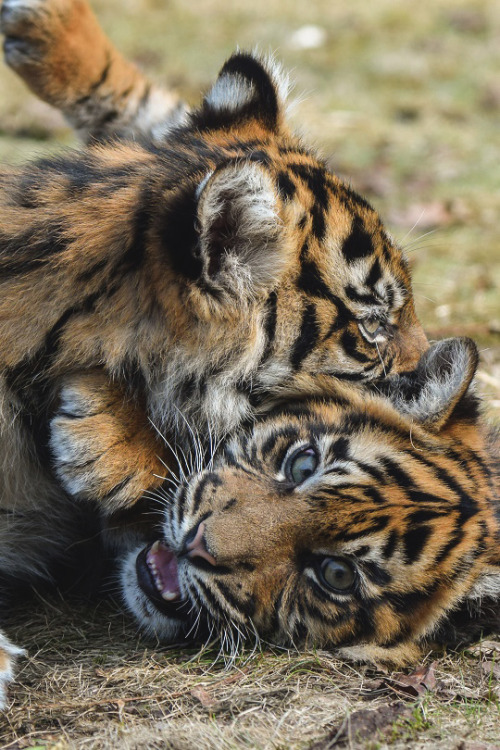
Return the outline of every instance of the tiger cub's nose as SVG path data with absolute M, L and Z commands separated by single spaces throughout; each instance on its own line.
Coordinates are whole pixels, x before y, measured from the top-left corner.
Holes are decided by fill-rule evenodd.
M 200 558 L 206 560 L 210 565 L 214 566 L 218 565 L 215 559 L 207 550 L 205 539 L 205 522 L 200 522 L 197 527 L 196 525 L 187 536 L 185 546 L 185 550 L 188 558 L 193 559 Z

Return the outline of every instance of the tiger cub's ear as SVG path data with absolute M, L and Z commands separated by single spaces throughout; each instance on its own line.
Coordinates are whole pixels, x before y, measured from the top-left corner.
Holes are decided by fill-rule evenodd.
M 260 124 L 266 130 L 277 132 L 282 126 L 286 99 L 289 88 L 289 80 L 278 65 L 271 60 L 265 60 L 248 53 L 236 53 L 228 59 L 222 68 L 215 83 L 205 96 L 201 108 L 192 114 L 191 118 L 194 125 L 199 129 L 208 130 L 244 125 L 253 121 Z
M 453 338 L 437 342 L 426 351 L 413 372 L 389 378 L 386 386 L 389 397 L 400 412 L 413 418 L 430 429 L 438 431 L 446 425 L 452 415 L 474 419 L 477 415 L 477 399 L 469 390 L 478 366 L 478 351 L 474 342 L 467 338 Z
M 246 297 L 265 293 L 275 286 L 286 263 L 287 257 L 287 243 L 278 211 L 278 198 L 272 179 L 263 166 L 254 162 L 239 161 L 218 169 L 207 177 L 200 185 L 197 212 L 197 220 L 203 275 L 208 284 L 225 289 L 233 294 L 240 294 Z

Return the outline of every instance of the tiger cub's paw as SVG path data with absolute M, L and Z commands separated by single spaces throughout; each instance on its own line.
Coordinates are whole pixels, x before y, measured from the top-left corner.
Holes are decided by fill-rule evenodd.
M 15 664 L 16 657 L 24 654 L 23 650 L 15 646 L 0 632 L 0 711 L 4 711 L 6 704 L 7 690 L 8 684 L 13 680 L 13 668 Z
M 106 514 L 127 508 L 140 499 L 146 489 L 157 487 L 162 481 L 154 474 L 164 474 L 165 470 L 159 457 L 165 449 L 157 439 L 144 410 L 140 405 L 125 396 L 121 388 L 109 382 L 104 373 L 94 372 L 73 376 L 65 381 L 61 391 L 59 408 L 51 422 L 50 446 L 52 451 L 54 471 L 67 493 L 76 498 L 96 501 Z
M 27 84 L 39 97 L 58 107 L 64 109 L 77 99 L 97 77 L 105 64 L 106 47 L 105 38 L 91 9 L 86 0 L 3 0 L 0 15 L 0 31 L 5 35 L 4 46 L 5 61 Z

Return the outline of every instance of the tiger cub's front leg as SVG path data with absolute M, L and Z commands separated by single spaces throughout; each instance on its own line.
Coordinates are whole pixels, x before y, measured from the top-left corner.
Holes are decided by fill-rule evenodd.
M 4 51 L 7 64 L 22 78 L 35 94 L 62 111 L 84 139 L 100 139 L 117 136 L 124 137 L 145 135 L 149 138 L 161 138 L 170 126 L 181 118 L 185 111 L 176 95 L 153 85 L 134 65 L 124 59 L 103 32 L 86 0 L 2 0 L 0 29 L 5 36 Z
M 120 387 L 110 382 L 104 373 L 97 371 L 73 376 L 65 380 L 61 391 L 59 407 L 51 422 L 51 435 L 50 442 L 53 459 L 53 470 L 69 495 L 77 498 L 95 501 L 106 515 L 129 508 L 141 498 L 146 490 L 154 489 L 161 485 L 162 479 L 173 459 L 166 446 L 157 436 L 141 405 L 126 396 Z

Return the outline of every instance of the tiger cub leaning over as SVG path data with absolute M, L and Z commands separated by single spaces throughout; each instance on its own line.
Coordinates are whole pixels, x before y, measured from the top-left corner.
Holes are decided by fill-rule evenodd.
M 60 403 L 58 428 L 74 419 L 73 377 L 108 379 L 124 388 L 132 401 L 139 401 L 160 430 L 174 434 L 180 446 L 188 444 L 191 425 L 202 434 L 210 423 L 215 440 L 238 427 L 267 395 L 297 391 L 305 374 L 323 373 L 362 382 L 412 368 L 428 344 L 415 314 L 408 265 L 369 204 L 344 184 L 287 128 L 285 108 L 287 80 L 275 65 L 248 53 L 231 56 L 197 110 L 184 114 L 119 56 L 99 30 L 86 3 L 79 0 L 4 0 L 0 10 L 6 60 L 37 92 L 60 107 L 91 137 L 93 145 L 83 150 L 0 171 L 0 563 L 2 588 L 50 575 L 64 563 L 80 526 L 76 508 L 53 473 L 48 447 L 49 424 Z M 107 513 L 121 507 L 145 485 L 140 473 L 149 477 L 156 446 L 129 454 L 128 474 L 101 499 Z M 55 428 L 52 443 L 60 476 L 64 479 L 65 450 Z M 1 643 L 0 658 L 7 665 L 7 645 Z M 152 442 L 143 430 L 145 446 Z M 77 484 L 66 488 L 77 494 Z
M 500 437 L 481 423 L 478 400 L 471 387 L 478 360 L 477 348 L 470 339 L 449 339 L 434 344 L 423 356 L 414 372 L 390 377 L 370 392 L 320 376 L 303 375 L 295 381 L 295 393 L 266 404 L 266 411 L 226 440 L 207 468 L 197 469 L 173 491 L 168 481 L 157 497 L 167 499 L 160 539 L 122 554 L 122 597 L 143 628 L 165 641 L 219 636 L 229 647 L 259 638 L 285 645 L 333 647 L 343 657 L 400 666 L 413 662 L 436 643 L 456 645 L 500 629 Z M 80 403 L 78 426 L 73 431 L 73 456 L 86 456 L 88 464 L 65 465 L 82 489 L 87 481 L 90 497 L 102 480 L 102 466 L 113 472 L 106 460 L 107 443 L 97 444 L 110 419 L 121 419 L 102 392 L 75 389 L 74 399 Z

